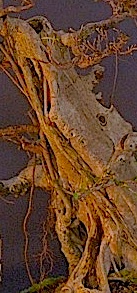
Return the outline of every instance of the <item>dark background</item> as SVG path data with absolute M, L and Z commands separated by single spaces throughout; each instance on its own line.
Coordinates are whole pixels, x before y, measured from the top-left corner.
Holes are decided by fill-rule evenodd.
M 27 209 L 28 201 L 28 196 L 14 200 L 14 204 L 8 204 L 0 200 L 0 231 L 3 242 L 3 269 L 2 284 L 0 288 L 2 293 L 17 293 L 30 285 L 26 271 L 23 257 L 24 239 L 22 228 L 23 219 Z M 49 19 L 56 30 L 63 29 L 66 31 L 70 28 L 79 29 L 82 24 L 107 18 L 111 15 L 111 9 L 106 3 L 95 3 L 91 0 L 37 0 L 34 8 L 27 12 L 22 13 L 21 17 L 25 19 L 35 15 L 44 15 Z M 137 71 L 136 67 L 137 61 L 137 53 L 127 57 L 122 57 L 119 59 L 117 84 L 115 92 L 114 104 L 123 117 L 128 121 L 132 123 L 134 129 L 137 129 Z M 5 127 L 9 125 L 15 125 L 30 122 L 27 113 L 29 106 L 26 100 L 6 76 L 0 72 L 0 127 Z M 36 255 L 41 251 L 42 224 L 46 219 L 47 212 L 46 208 L 49 195 L 37 189 L 34 196 L 33 211 L 29 221 L 28 228 L 30 239 L 30 247 L 29 251 L 30 257 L 31 271 L 34 278 L 38 281 L 39 271 L 37 270 L 38 264 L 36 260 Z M 0 179 L 7 179 L 17 174 L 27 163 L 28 159 L 26 153 L 17 149 L 15 145 L 0 141 Z M 115 57 L 105 59 L 102 63 L 106 68 L 103 80 L 97 89 L 103 91 L 105 102 L 108 107 L 113 85 L 115 69 Z M 59 251 L 59 245 L 55 240 L 49 243 L 54 254 L 54 262 L 53 275 L 61 275 L 65 274 L 67 270 L 67 266 L 62 254 Z M 137 43 L 137 28 L 133 21 L 127 19 L 120 27 L 131 36 L 131 43 Z M 12 4 L 18 3 L 18 1 L 5 1 L 5 6 Z

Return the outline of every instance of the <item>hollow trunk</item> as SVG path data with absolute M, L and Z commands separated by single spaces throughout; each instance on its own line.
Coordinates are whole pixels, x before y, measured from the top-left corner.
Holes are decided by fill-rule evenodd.
M 2 63 L 7 62 L 15 74 L 14 81 L 28 99 L 33 110 L 33 121 L 38 129 L 39 139 L 36 143 L 40 152 L 35 155 L 43 162 L 35 165 L 34 185 L 51 190 L 51 203 L 56 219 L 55 227 L 62 250 L 67 260 L 69 268 L 68 280 L 59 287 L 54 292 L 69 293 L 73 292 L 78 293 L 95 292 L 110 293 L 110 280 L 127 280 L 129 276 L 133 279 L 137 279 L 137 183 L 136 179 L 137 169 L 137 158 L 136 154 L 137 142 L 137 133 L 132 131 L 132 126 L 122 118 L 113 105 L 109 109 L 102 105 L 100 101 L 101 93 L 94 94 L 94 88 L 102 76 L 104 69 L 99 65 L 93 66 L 90 72 L 85 76 L 78 74 L 77 68 L 72 60 L 68 42 L 70 35 L 61 31 L 55 32 L 48 21 L 43 17 L 35 17 L 27 21 L 8 17 L 2 22 L 0 33 L 3 38 L 3 43 L 0 48 L 3 54 Z M 31 182 L 31 173 L 32 167 L 30 163 L 27 168 L 18 175 L 18 182 L 25 179 Z M 25 139 L 22 143 L 22 148 L 27 149 L 27 143 Z M 3 181 L 6 187 L 10 184 Z M 83 63 L 79 63 L 81 68 Z

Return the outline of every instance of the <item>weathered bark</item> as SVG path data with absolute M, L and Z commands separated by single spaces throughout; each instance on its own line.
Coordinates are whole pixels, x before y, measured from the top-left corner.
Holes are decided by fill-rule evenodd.
M 61 288 L 57 288 L 56 292 L 94 293 L 99 292 L 110 293 L 109 279 L 122 278 L 121 269 L 125 269 L 133 278 L 137 278 L 137 217 L 136 213 L 137 207 L 137 185 L 136 181 L 137 167 L 136 159 L 137 135 L 132 129 L 131 125 L 123 119 L 113 105 L 108 109 L 99 102 L 100 94 L 95 94 L 93 90 L 103 73 L 103 68 L 98 65 L 93 66 L 91 72 L 85 76 L 79 76 L 76 70 L 76 66 L 85 67 L 92 63 L 87 56 L 81 56 L 76 38 L 76 33 L 66 34 L 62 31 L 55 32 L 48 21 L 43 17 L 35 17 L 27 21 L 9 17 L 7 17 L 1 25 L 0 33 L 3 38 L 3 42 L 0 46 L 2 54 L 1 66 L 5 71 L 4 62 L 9 64 L 15 74 L 14 81 L 28 99 L 33 110 L 33 121 L 39 136 L 32 141 L 25 140 L 23 135 L 28 129 L 14 133 L 1 130 L 0 135 L 8 139 L 13 139 L 26 150 L 36 154 L 34 179 L 32 176 L 34 163 L 32 159 L 26 167 L 17 177 L 7 181 L 2 181 L 1 189 L 23 194 L 20 188 L 22 184 L 24 192 L 34 181 L 34 185 L 52 191 L 52 204 L 56 217 L 56 231 L 61 244 L 61 248 L 68 262 L 69 268 L 69 274 L 67 282 Z M 70 47 L 77 60 L 71 61 Z M 111 53 L 107 50 L 102 58 Z

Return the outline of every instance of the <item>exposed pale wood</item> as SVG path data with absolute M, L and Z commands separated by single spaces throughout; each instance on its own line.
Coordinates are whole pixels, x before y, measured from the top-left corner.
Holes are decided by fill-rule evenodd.
M 108 109 L 100 103 L 100 93 L 94 94 L 94 88 L 100 79 L 96 77 L 102 75 L 104 70 L 100 65 L 94 65 L 88 75 L 79 77 L 75 66 L 84 67 L 90 65 L 86 55 L 76 61 L 71 59 L 70 48 L 77 59 L 81 52 L 75 37 L 84 33 L 86 37 L 95 29 L 95 24 L 87 25 L 77 32 L 66 33 L 62 31 L 56 32 L 45 17 L 35 17 L 27 21 L 15 18 L 8 17 L 1 25 L 0 33 L 4 40 L 1 49 L 13 70 L 15 80 L 20 83 L 24 93 L 28 99 L 33 110 L 35 126 L 23 126 L 5 129 L 0 131 L 0 135 L 17 143 L 28 152 L 36 154 L 36 164 L 33 179 L 31 174 L 34 166 L 33 158 L 29 162 L 27 167 L 17 176 L 8 180 L 2 180 L 0 190 L 6 195 L 9 191 L 17 195 L 24 195 L 32 184 L 41 188 L 52 191 L 52 207 L 56 216 L 56 221 L 55 225 L 62 250 L 68 262 L 69 270 L 68 279 L 61 289 L 57 288 L 55 292 L 76 293 L 98 292 L 111 293 L 108 282 L 110 271 L 113 267 L 114 273 L 120 273 L 121 265 L 131 273 L 137 273 L 137 218 L 136 214 L 137 204 L 137 185 L 136 181 L 137 167 L 136 161 L 137 139 L 137 133 L 133 132 L 131 124 L 124 120 L 113 105 Z M 103 22 L 108 26 L 122 20 L 128 13 L 123 16 L 116 16 Z M 114 42 L 115 47 L 121 51 L 127 40 L 121 33 L 119 42 Z M 29 133 L 31 137 L 32 130 L 35 134 L 30 140 L 25 138 L 24 133 Z M 38 35 L 36 28 L 40 22 L 42 27 Z M 108 47 L 107 54 L 113 54 Z M 102 22 L 97 24 L 100 30 Z M 93 64 L 97 63 L 93 57 Z M 99 290 L 95 289 L 99 286 Z

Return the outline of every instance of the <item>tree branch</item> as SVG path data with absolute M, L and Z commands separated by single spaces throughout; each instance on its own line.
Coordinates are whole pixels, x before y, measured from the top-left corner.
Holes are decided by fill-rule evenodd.
M 16 176 L 6 180 L 0 180 L 0 196 L 2 197 L 6 197 L 10 194 L 13 194 L 14 197 L 17 198 L 20 196 L 24 196 L 29 190 L 33 183 L 34 184 L 36 188 L 37 187 L 43 188 L 47 190 L 50 190 L 52 187 L 50 176 L 46 167 L 45 168 L 43 171 L 43 166 L 42 166 L 40 161 L 37 160 L 36 163 L 34 178 L 32 178 L 33 164 L 33 160 L 34 159 L 30 160 L 27 167 L 25 168 Z
M 27 10 L 33 7 L 34 5 L 33 1 L 32 0 L 28 2 L 30 3 L 26 4 L 25 3 L 27 1 L 24 1 L 24 4 L 22 3 L 24 5 L 16 6 L 18 7 L 13 6 L 9 6 L 5 8 L 3 8 L 3 2 L 4 1 L 0 0 L 0 17 L 2 17 L 10 13 L 19 13 L 25 10 Z
M 12 136 L 10 137 L 17 135 L 17 134 L 28 133 L 33 133 L 38 134 L 39 127 L 38 129 L 38 127 L 33 125 L 28 125 L 30 124 L 27 125 L 23 124 L 25 125 L 9 126 L 5 128 L 1 128 L 0 131 L 0 137 L 8 136 Z

